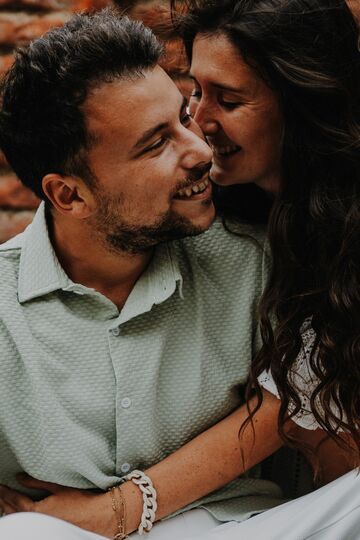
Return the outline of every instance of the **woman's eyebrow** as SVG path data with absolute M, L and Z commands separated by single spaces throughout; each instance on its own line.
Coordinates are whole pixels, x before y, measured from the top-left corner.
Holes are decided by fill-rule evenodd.
M 236 87 L 223 83 L 221 84 L 210 81 L 210 84 L 215 87 L 224 90 L 240 94 L 244 94 L 247 90 L 243 87 Z M 199 84 L 195 76 L 193 76 L 190 72 L 189 76 L 192 80 L 198 84 Z

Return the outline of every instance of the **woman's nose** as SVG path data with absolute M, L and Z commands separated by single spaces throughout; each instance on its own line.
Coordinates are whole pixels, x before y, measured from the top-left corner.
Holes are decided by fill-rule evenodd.
M 215 133 L 218 129 L 218 124 L 216 120 L 211 113 L 211 109 L 204 104 L 200 102 L 192 107 L 191 112 L 194 120 L 200 127 L 205 135 L 211 135 Z

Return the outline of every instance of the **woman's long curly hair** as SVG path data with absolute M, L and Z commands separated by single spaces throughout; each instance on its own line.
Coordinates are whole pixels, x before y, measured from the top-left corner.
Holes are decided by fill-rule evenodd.
M 193 41 L 198 33 L 211 34 L 215 32 L 223 34 L 236 46 L 244 59 L 259 72 L 279 98 L 284 119 L 281 186 L 269 216 L 268 233 L 272 256 L 272 271 L 259 308 L 263 347 L 253 362 L 248 396 L 255 387 L 258 398 L 257 410 L 263 401 L 257 378 L 263 370 L 271 370 L 281 398 L 279 430 L 286 442 L 295 442 L 283 427 L 293 407 L 292 417 L 301 409 L 300 397 L 290 375 L 302 346 L 300 328 L 305 319 L 310 317 L 317 337 L 310 361 L 311 368 L 320 381 L 311 396 L 312 411 L 321 427 L 339 443 L 343 444 L 341 430 L 350 435 L 355 442 L 358 457 L 360 449 L 360 120 L 360 61 L 358 28 L 345 0 L 220 0 L 189 2 L 190 10 L 180 23 L 188 54 L 191 59 Z

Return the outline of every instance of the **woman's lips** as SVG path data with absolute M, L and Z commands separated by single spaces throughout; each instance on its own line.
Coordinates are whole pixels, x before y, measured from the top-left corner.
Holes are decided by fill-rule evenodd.
M 218 144 L 209 143 L 212 150 L 215 158 L 223 159 L 232 156 L 240 151 L 241 149 L 242 148 L 237 145 L 232 144 L 224 145 L 216 145 Z

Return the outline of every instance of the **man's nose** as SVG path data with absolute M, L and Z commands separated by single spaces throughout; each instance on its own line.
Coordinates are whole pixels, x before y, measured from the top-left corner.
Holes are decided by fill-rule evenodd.
M 199 127 L 197 127 L 197 130 L 187 130 L 188 139 L 187 143 L 186 148 L 183 155 L 183 167 L 187 169 L 192 169 L 200 165 L 204 165 L 211 162 L 213 155 L 212 151 L 202 135 Z

